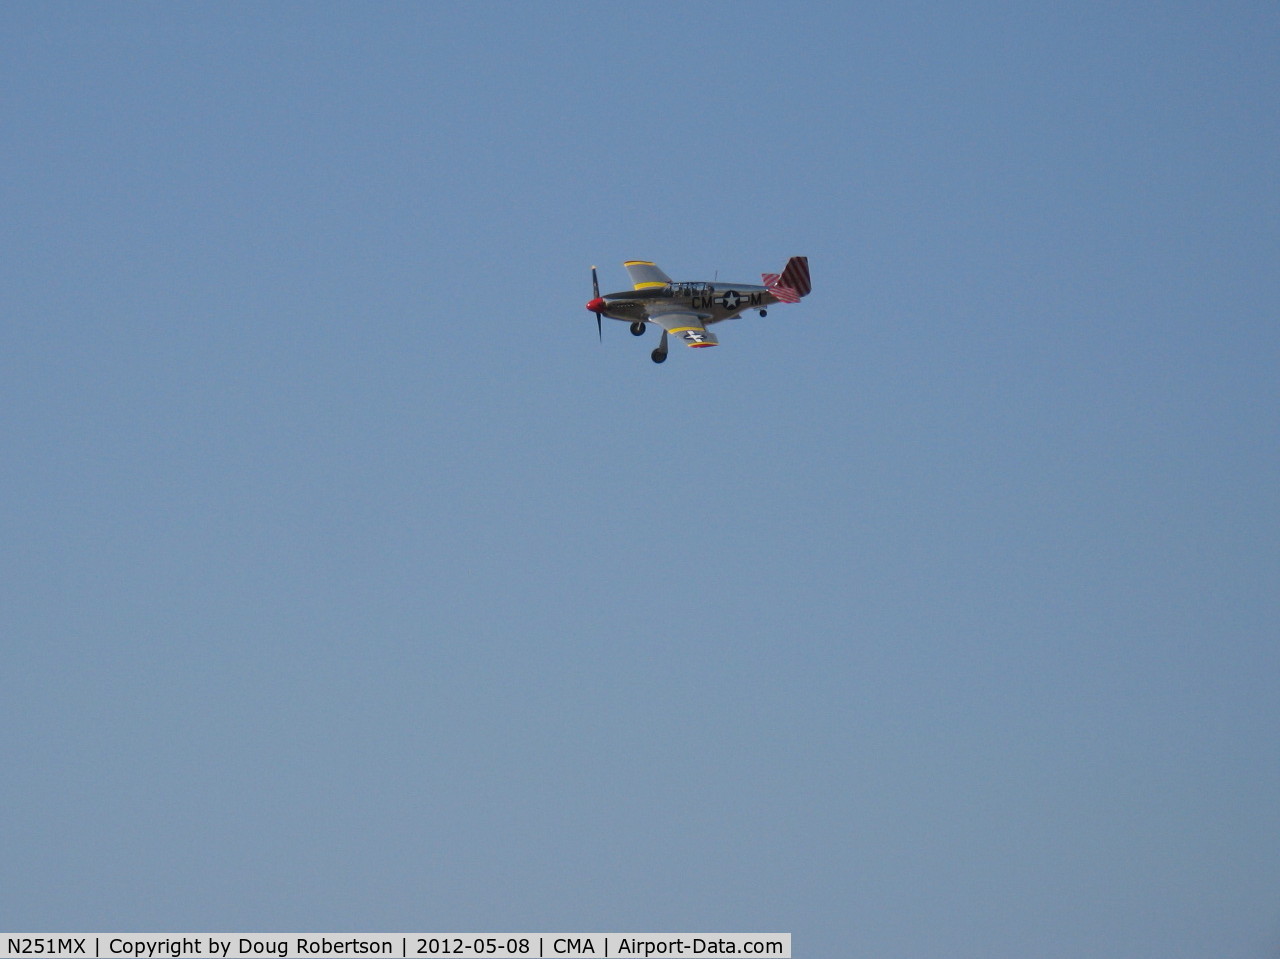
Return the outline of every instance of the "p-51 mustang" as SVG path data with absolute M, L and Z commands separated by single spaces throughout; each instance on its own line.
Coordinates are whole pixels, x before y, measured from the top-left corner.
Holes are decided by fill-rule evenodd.
M 740 318 L 743 311 L 753 309 L 765 316 L 767 307 L 777 303 L 795 303 L 812 291 L 807 257 L 791 257 L 780 274 L 762 273 L 763 285 L 714 282 L 675 282 L 650 261 L 628 261 L 624 264 L 633 283 L 633 290 L 600 295 L 596 269 L 592 266 L 593 299 L 586 304 L 586 309 L 596 314 L 599 335 L 602 317 L 628 322 L 633 336 L 643 335 L 647 323 L 657 324 L 663 330 L 659 346 L 650 354 L 654 363 L 661 363 L 667 359 L 669 334 L 685 341 L 689 347 L 699 348 L 718 345 L 717 336 L 706 327 L 725 320 Z

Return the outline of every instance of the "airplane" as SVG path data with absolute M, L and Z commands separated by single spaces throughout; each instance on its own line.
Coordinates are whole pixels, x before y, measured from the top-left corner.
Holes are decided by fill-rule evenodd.
M 718 338 L 706 327 L 725 320 L 740 318 L 744 310 L 755 309 L 761 317 L 766 316 L 766 308 L 776 303 L 795 303 L 812 291 L 807 257 L 791 257 L 780 274 L 762 273 L 763 285 L 715 282 L 675 282 L 651 261 L 633 260 L 624 263 L 633 284 L 631 290 L 600 296 L 596 267 L 592 266 L 593 299 L 586 304 L 586 309 L 596 314 L 598 334 L 602 339 L 602 316 L 629 323 L 632 335 L 642 336 L 648 323 L 657 324 L 663 330 L 659 346 L 650 353 L 653 363 L 662 363 L 667 359 L 669 334 L 681 338 L 693 349 L 718 345 Z

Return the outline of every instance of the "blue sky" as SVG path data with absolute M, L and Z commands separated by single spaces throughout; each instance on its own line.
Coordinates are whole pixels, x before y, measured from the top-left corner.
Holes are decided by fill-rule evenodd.
M 1280 948 L 1280 594 L 1278 576 L 1280 17 L 1272 3 L 791 5 L 9 5 L 0 10 L 3 255 L 0 259 L 0 762 L 0 924 L 29 931 L 785 931 L 803 956 L 1274 956 Z M 674 350 L 662 368 L 615 322 L 599 345 L 587 301 L 593 262 L 607 291 L 626 287 L 623 259 L 652 258 L 678 279 L 757 279 L 795 254 L 809 255 L 815 291 L 801 304 L 722 326 L 717 350 Z

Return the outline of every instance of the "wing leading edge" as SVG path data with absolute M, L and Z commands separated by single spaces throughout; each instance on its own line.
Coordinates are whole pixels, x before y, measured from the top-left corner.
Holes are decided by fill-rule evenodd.
M 628 272 L 635 290 L 658 288 L 669 285 L 674 281 L 651 261 L 636 261 L 626 261 L 624 265 Z
M 715 334 L 707 330 L 704 325 L 704 315 L 687 311 L 668 311 L 649 315 L 649 320 L 661 326 L 667 333 L 684 341 L 689 347 L 700 348 L 718 345 L 718 340 Z

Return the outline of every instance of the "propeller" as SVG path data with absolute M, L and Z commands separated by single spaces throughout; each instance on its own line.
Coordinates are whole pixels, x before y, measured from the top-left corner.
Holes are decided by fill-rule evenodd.
M 602 340 L 602 313 L 603 301 L 600 297 L 596 267 L 593 265 L 591 269 L 592 273 L 593 293 L 593 298 L 586 306 L 588 310 L 594 312 L 597 320 L 598 334 L 598 339 Z

